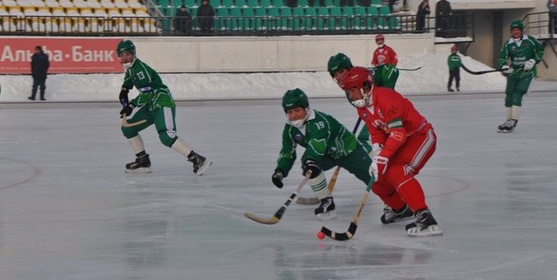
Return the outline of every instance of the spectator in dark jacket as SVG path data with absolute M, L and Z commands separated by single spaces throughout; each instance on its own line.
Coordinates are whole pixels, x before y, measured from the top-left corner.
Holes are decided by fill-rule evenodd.
M 437 35 L 441 37 L 446 37 L 448 31 L 446 30 L 450 28 L 450 18 L 452 14 L 452 9 L 450 4 L 451 3 L 446 0 L 440 0 L 436 5 L 436 23 Z
M 38 87 L 40 90 L 40 100 L 46 100 L 44 94 L 45 96 L 47 73 L 50 65 L 48 56 L 44 53 L 41 46 L 35 46 L 35 54 L 32 55 L 31 62 L 31 71 L 33 79 L 32 94 L 28 99 L 35 100 L 36 95 Z
M 174 22 L 174 26 L 176 30 L 182 33 L 186 34 L 190 34 L 192 26 L 191 28 L 192 21 L 191 16 L 187 10 L 185 5 L 182 5 L 178 10 L 175 17 Z
M 425 23 L 427 16 L 431 13 L 430 9 L 429 2 L 428 0 L 423 0 L 420 4 L 417 11 L 417 15 L 416 30 L 419 31 L 423 32 L 425 27 Z
M 198 8 L 197 12 L 197 16 L 202 35 L 203 34 L 208 34 L 213 32 L 213 29 L 215 12 L 212 6 L 210 5 L 209 4 L 209 0 L 203 0 L 202 5 Z

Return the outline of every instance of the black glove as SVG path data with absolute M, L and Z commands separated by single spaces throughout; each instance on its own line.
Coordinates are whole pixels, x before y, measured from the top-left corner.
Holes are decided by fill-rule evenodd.
M 321 169 L 314 160 L 307 160 L 304 165 L 303 168 L 303 174 L 305 177 L 307 173 L 311 171 L 310 179 L 312 179 L 316 177 L 321 173 Z
M 129 104 L 128 93 L 129 93 L 129 89 L 125 88 L 122 88 L 119 94 L 119 100 L 123 107 L 127 106 Z
M 282 188 L 283 186 L 283 185 L 282 181 L 284 177 L 284 174 L 280 169 L 276 168 L 272 176 L 272 181 L 274 185 L 278 188 Z
M 122 117 L 125 113 L 126 116 L 130 116 L 133 110 L 133 107 L 130 105 L 125 106 L 120 112 L 120 116 Z

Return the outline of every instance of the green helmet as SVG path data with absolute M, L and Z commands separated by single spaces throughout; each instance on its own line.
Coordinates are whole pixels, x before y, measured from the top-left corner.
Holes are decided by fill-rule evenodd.
M 328 62 L 327 67 L 328 71 L 333 78 L 335 72 L 336 73 L 341 70 L 348 69 L 352 68 L 353 66 L 349 57 L 342 53 L 338 53 L 337 55 L 331 56 Z
M 513 20 L 510 24 L 510 28 L 511 30 L 515 28 L 519 28 L 520 30 L 524 30 L 524 24 L 520 19 L 517 19 Z
M 284 95 L 282 99 L 282 106 L 285 112 L 291 109 L 300 107 L 307 108 L 309 107 L 308 97 L 307 96 L 301 89 L 297 88 L 296 89 L 288 90 Z
M 123 40 L 119 42 L 117 46 L 117 53 L 120 57 L 123 52 L 128 52 L 133 54 L 134 56 L 136 51 L 136 50 L 135 46 L 132 41 L 128 40 Z

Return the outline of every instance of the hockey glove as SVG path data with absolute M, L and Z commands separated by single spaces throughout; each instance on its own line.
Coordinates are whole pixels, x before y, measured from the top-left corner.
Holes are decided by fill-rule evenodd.
M 534 59 L 531 59 L 527 60 L 524 64 L 524 70 L 527 71 L 531 70 L 536 64 L 536 61 Z
M 125 88 L 122 88 L 119 94 L 119 100 L 122 106 L 125 107 L 129 104 L 128 93 L 129 93 L 129 89 Z
M 504 65 L 501 69 L 502 74 L 506 76 L 511 74 L 513 72 L 513 68 L 511 68 L 507 65 Z
M 374 156 L 372 160 L 372 163 L 370 167 L 370 175 L 374 176 L 376 182 L 377 180 L 378 182 L 380 176 L 384 175 L 386 171 L 388 162 L 388 158 L 380 156 Z
M 283 187 L 283 182 L 282 182 L 284 178 L 284 174 L 281 170 L 277 168 L 274 172 L 272 176 L 272 181 L 275 186 L 280 189 L 281 188 Z
M 308 175 L 308 172 L 311 172 L 310 179 L 316 178 L 321 172 L 321 168 L 319 167 L 315 161 L 311 160 L 307 160 L 304 165 L 303 168 L 303 174 L 305 177 L 307 173 Z
M 378 143 L 375 143 L 371 145 L 372 149 L 370 153 L 369 154 L 372 159 L 374 156 L 378 156 L 380 154 L 383 147 L 384 146 Z
M 126 116 L 130 116 L 133 110 L 133 105 L 129 104 L 123 108 L 120 112 L 120 114 L 121 118 L 125 113 Z

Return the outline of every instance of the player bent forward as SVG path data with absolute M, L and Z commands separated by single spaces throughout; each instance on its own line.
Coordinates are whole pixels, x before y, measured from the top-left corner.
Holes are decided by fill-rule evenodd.
M 373 192 L 394 209 L 400 209 L 406 204 L 415 212 L 416 221 L 405 226 L 408 236 L 419 236 L 438 235 L 443 234 L 425 202 L 425 196 L 421 186 L 415 177 L 433 154 L 436 148 L 436 135 L 432 126 L 414 107 L 411 102 L 393 89 L 382 87 L 375 87 L 369 71 L 362 67 L 354 67 L 347 72 L 341 80 L 340 85 L 356 108 L 359 116 L 366 124 L 369 130 L 376 155 L 373 157 L 370 171 L 376 180 L 372 187 Z
M 356 138 L 355 136 L 333 117 L 322 112 L 310 108 L 306 94 L 301 89 L 294 89 L 286 92 L 282 100 L 282 106 L 286 114 L 287 120 L 282 135 L 282 147 L 277 162 L 277 166 L 272 176 L 273 183 L 279 188 L 283 187 L 282 179 L 288 175 L 296 159 L 296 148 L 298 144 L 306 149 L 301 158 L 304 177 L 311 170 L 309 183 L 316 196 L 321 200 L 321 204 L 314 211 L 315 215 L 322 220 L 335 218 L 335 205 L 322 170 L 328 170 L 337 165 L 347 170 L 367 185 L 372 178 L 368 171 L 371 161 L 367 151 Z M 402 218 L 395 219 L 391 217 L 390 222 L 395 222 Z
M 125 76 L 119 98 L 123 108 L 119 114 L 125 118 L 131 115 L 134 108 L 139 107 L 135 114 L 129 119 L 130 123 L 146 121 L 140 124 L 129 127 L 122 126 L 123 135 L 127 138 L 136 156 L 136 161 L 126 164 L 126 173 L 142 173 L 151 172 L 150 168 L 151 164 L 149 156 L 145 151 L 144 144 L 139 132 L 154 124 L 159 135 L 159 138 L 163 145 L 170 147 L 186 157 L 193 165 L 193 172 L 198 175 L 202 175 L 211 164 L 206 158 L 194 152 L 190 146 L 176 134 L 175 113 L 175 103 L 168 88 L 162 81 L 157 72 L 136 57 L 136 47 L 130 40 L 123 40 L 117 44 L 117 53 L 121 63 L 125 69 Z M 128 91 L 135 86 L 140 91 L 139 95 L 131 101 L 128 98 Z

